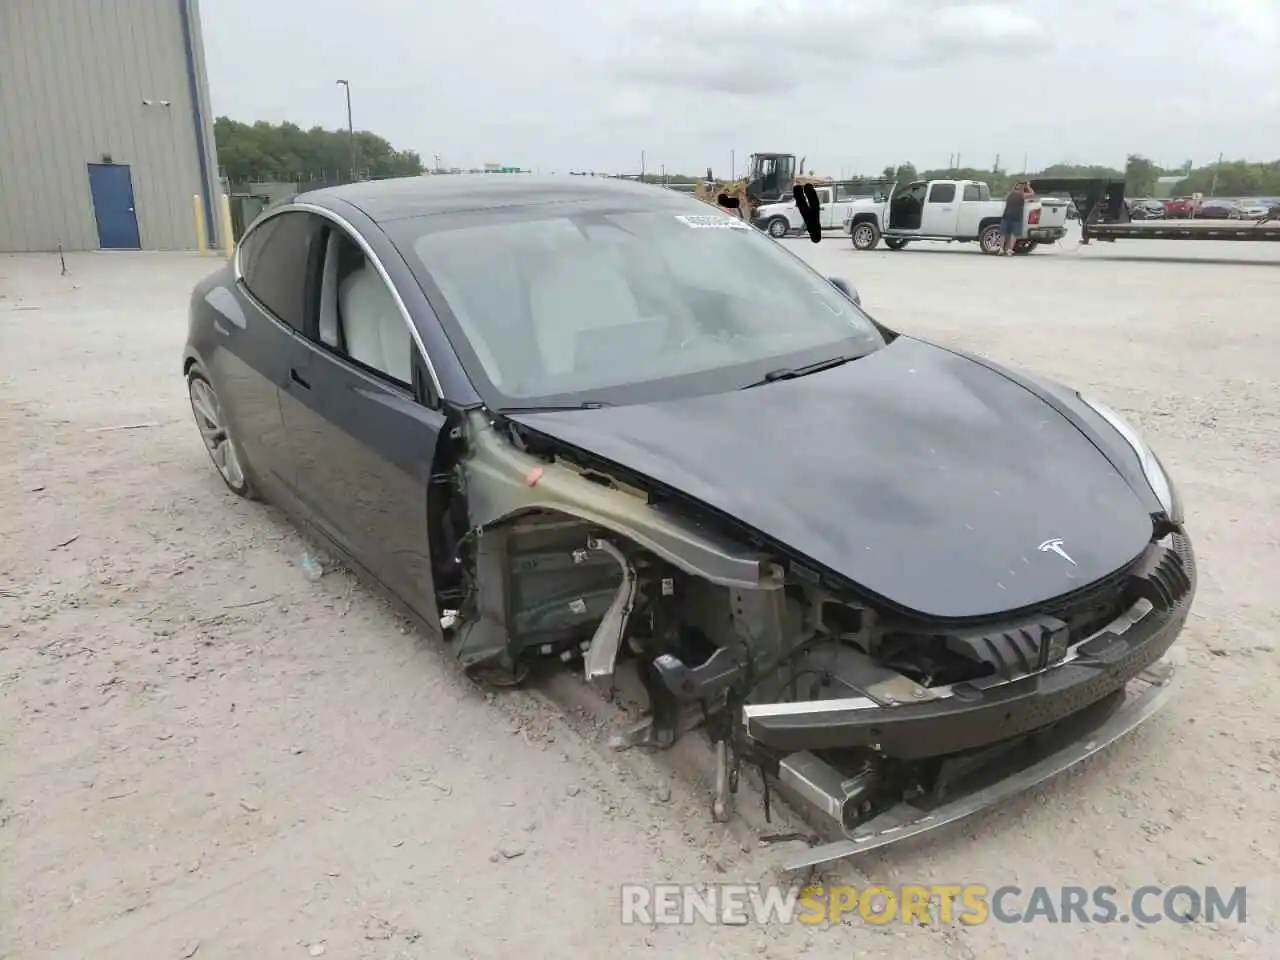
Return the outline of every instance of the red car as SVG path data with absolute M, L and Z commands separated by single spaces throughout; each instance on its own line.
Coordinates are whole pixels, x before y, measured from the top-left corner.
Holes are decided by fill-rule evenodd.
M 1172 218 L 1187 218 L 1193 215 L 1193 212 L 1197 211 L 1199 206 L 1198 202 L 1191 198 L 1177 198 L 1166 201 L 1166 216 Z

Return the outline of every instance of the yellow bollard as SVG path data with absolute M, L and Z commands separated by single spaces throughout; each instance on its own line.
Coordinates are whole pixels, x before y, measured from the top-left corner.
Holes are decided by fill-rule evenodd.
M 198 250 L 201 255 L 206 255 L 208 251 L 208 241 L 205 217 L 200 195 L 193 193 L 193 206 L 195 217 Z
M 221 194 L 221 228 L 224 251 L 228 259 L 233 257 L 235 249 L 230 202 L 228 194 Z

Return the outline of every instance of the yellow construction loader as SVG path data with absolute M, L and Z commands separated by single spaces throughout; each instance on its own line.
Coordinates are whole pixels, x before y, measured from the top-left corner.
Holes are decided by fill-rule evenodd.
M 697 198 L 713 205 L 719 205 L 721 197 L 738 199 L 738 213 L 749 222 L 752 218 L 755 210 L 762 203 L 775 202 L 791 195 L 794 185 L 809 183 L 816 184 L 833 182 L 833 178 L 804 172 L 804 157 L 800 160 L 798 173 L 795 154 L 786 153 L 755 153 L 750 156 L 748 176 L 733 180 L 716 180 L 708 168 L 706 180 L 699 184 L 695 192 Z

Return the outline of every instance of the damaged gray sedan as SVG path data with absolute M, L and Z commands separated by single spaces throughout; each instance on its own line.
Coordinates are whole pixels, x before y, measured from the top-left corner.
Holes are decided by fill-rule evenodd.
M 470 672 L 487 683 L 518 684 L 541 665 L 569 664 L 607 697 L 624 670 L 637 678 L 649 702 L 643 724 L 619 732 L 619 743 L 664 747 L 699 726 L 716 746 L 714 816 L 727 817 L 743 763 L 785 794 L 829 841 L 794 858 L 797 868 L 871 849 L 973 813 L 1071 766 L 1151 717 L 1174 689 L 1167 651 L 1182 628 L 1196 589 L 1196 567 L 1177 492 L 1155 453 L 1113 410 L 1064 386 L 893 331 L 865 314 L 848 284 L 821 277 L 770 237 L 715 209 L 669 191 L 611 179 L 448 176 L 364 183 L 303 194 L 252 223 L 230 263 L 195 288 L 183 368 L 197 425 L 223 481 L 236 495 L 268 498 L 296 517 L 433 633 L 441 633 Z

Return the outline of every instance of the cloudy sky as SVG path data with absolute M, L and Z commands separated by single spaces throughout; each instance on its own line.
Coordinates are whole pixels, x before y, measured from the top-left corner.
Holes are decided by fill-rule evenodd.
M 338 77 L 351 80 L 355 124 L 454 167 L 491 161 L 550 170 L 637 170 L 642 149 L 650 170 L 724 173 L 734 150 L 739 168 L 752 150 L 794 152 L 820 173 L 851 175 L 909 159 L 922 167 L 945 166 L 954 152 L 968 165 L 1040 166 L 1059 161 L 1122 164 L 1127 152 L 1139 152 L 1168 165 L 1226 157 L 1270 160 L 1280 156 L 1280 0 L 613 0 L 200 0 L 215 113 L 240 119 L 345 127 L 345 105 Z

